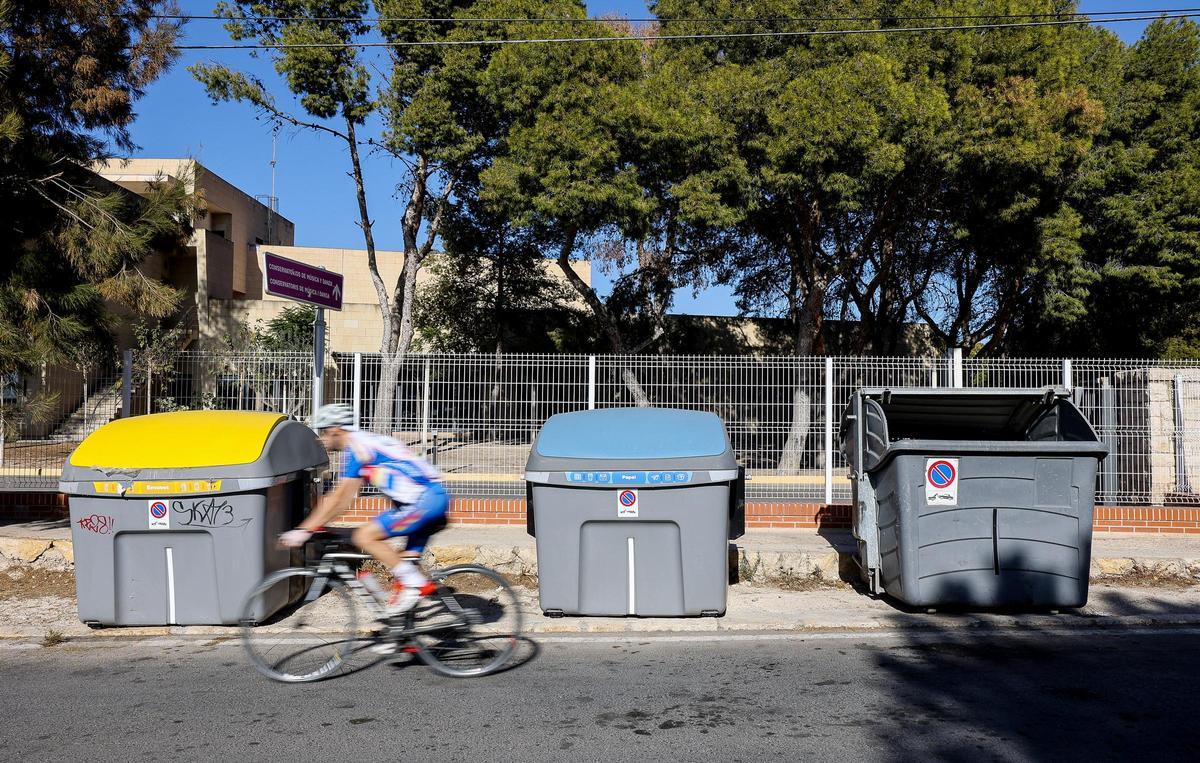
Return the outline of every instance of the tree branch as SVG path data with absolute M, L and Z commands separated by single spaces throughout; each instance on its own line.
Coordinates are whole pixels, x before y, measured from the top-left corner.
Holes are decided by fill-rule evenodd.
M 419 257 L 422 262 L 429 254 L 439 234 L 444 216 L 444 212 L 455 184 L 454 178 L 449 178 L 444 189 L 437 202 L 437 209 L 428 227 L 426 240 L 420 249 Z

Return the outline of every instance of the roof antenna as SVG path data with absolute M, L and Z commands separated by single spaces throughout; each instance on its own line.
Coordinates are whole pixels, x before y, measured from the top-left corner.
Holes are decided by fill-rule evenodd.
M 268 221 L 267 230 L 269 243 L 275 244 L 274 225 L 274 213 L 277 206 L 276 186 L 277 142 L 277 138 L 280 124 L 276 123 L 272 131 L 272 152 L 270 164 L 271 170 L 271 187 L 270 196 L 268 200 Z

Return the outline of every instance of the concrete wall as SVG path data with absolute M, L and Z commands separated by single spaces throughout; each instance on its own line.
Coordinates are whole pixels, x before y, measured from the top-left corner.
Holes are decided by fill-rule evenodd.
M 206 286 L 209 299 L 232 299 L 234 293 L 235 275 L 235 263 L 234 244 L 217 233 L 210 231 L 199 231 L 203 237 L 206 268 Z
M 185 252 L 159 264 L 154 274 L 143 268 L 151 277 L 160 277 L 191 295 L 186 304 L 190 314 L 185 320 L 194 326 L 199 337 L 214 335 L 210 327 L 227 319 L 215 302 L 240 298 L 257 299 L 261 296 L 261 270 L 257 260 L 257 245 L 262 244 L 280 244 L 289 246 L 294 243 L 295 227 L 292 222 L 198 163 L 189 159 L 136 158 L 111 160 L 97 165 L 95 170 L 108 180 L 135 193 L 145 193 L 149 184 L 159 180 L 183 182 L 201 198 L 202 210 L 193 221 L 194 232 Z M 128 337 L 121 337 L 125 347 Z
M 226 300 L 209 300 L 207 322 L 202 325 L 202 342 L 221 344 L 226 337 L 235 336 L 238 326 L 252 326 L 258 321 L 268 321 L 294 302 L 262 292 L 263 254 L 267 252 L 344 274 L 343 311 L 326 311 L 328 346 L 332 352 L 379 352 L 382 333 L 382 323 L 375 289 L 367 266 L 365 250 L 290 246 L 260 246 L 247 275 L 247 291 L 245 296 Z M 376 252 L 378 268 L 389 294 L 393 295 L 403 267 L 404 252 L 385 250 Z M 585 262 L 574 263 L 574 270 L 588 283 L 591 278 L 590 264 Z M 424 267 L 418 274 L 418 286 L 427 283 L 431 277 L 429 267 Z M 548 260 L 543 265 L 552 274 L 559 274 L 556 263 Z
M 327 313 L 329 347 L 332 352 L 379 352 L 382 328 L 375 288 L 370 278 L 364 250 L 294 246 L 295 224 L 191 159 L 136 158 L 97 164 L 96 171 L 111 181 L 138 194 L 157 178 L 181 180 L 202 197 L 206 211 L 194 220 L 195 232 L 185 254 L 159 266 L 161 277 L 192 295 L 190 306 L 201 347 L 221 346 L 241 328 L 274 318 L 292 302 L 264 293 L 262 255 L 266 251 L 345 275 L 344 310 Z M 402 251 L 378 251 L 378 267 L 389 294 L 393 294 L 404 263 Z M 580 262 L 573 267 L 588 284 L 591 279 L 590 263 Z M 553 275 L 559 274 L 554 262 L 547 261 L 545 266 Z M 427 269 L 418 276 L 418 284 L 428 281 Z
M 1121 478 L 1135 480 L 1143 484 L 1131 485 L 1131 492 L 1149 491 L 1150 503 L 1159 504 L 1179 500 L 1181 492 L 1200 493 L 1200 369 L 1179 369 L 1152 368 L 1114 374 L 1115 387 L 1127 390 L 1126 396 L 1118 398 L 1118 427 L 1125 442 L 1149 443 L 1145 450 L 1122 453 L 1118 461 Z M 1182 422 L 1177 422 L 1176 406 L 1177 388 L 1181 399 Z

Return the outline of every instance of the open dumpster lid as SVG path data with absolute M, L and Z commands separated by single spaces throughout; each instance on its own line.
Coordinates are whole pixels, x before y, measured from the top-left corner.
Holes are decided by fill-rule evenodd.
M 889 435 L 892 440 L 912 438 L 931 439 L 973 439 L 980 436 L 999 439 L 1023 439 L 1029 427 L 1048 409 L 1064 403 L 1069 405 L 1070 391 L 1064 388 L 993 388 L 865 388 L 861 390 L 862 396 L 878 401 L 885 412 Z
M 690 458 L 721 455 L 730 449 L 722 422 L 715 414 L 686 410 L 659 408 L 614 408 L 558 414 L 547 420 L 538 437 L 536 451 L 539 456 L 585 459 L 659 459 Z

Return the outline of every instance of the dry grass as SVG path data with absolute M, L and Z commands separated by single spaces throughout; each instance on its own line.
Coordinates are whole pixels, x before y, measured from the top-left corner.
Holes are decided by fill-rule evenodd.
M 535 591 L 538 589 L 539 584 L 537 575 L 529 572 L 524 572 L 517 575 L 505 575 L 505 577 L 514 588 L 523 588 Z
M 524 588 L 537 591 L 538 585 L 538 579 L 535 573 L 525 572 L 516 575 L 497 571 L 513 588 Z M 364 563 L 361 569 L 373 574 L 384 587 L 391 585 L 393 578 L 390 570 L 376 560 L 373 559 Z M 465 592 L 477 592 L 491 586 L 484 578 L 473 578 L 462 575 L 455 575 L 456 584 L 466 585 L 466 588 L 459 588 Z M 478 588 L 471 582 L 476 579 L 480 582 Z
M 363 563 L 359 569 L 373 575 L 380 584 L 385 588 L 390 587 L 393 581 L 393 576 L 391 570 L 374 558 Z
M 824 575 L 817 567 L 806 573 L 789 568 L 770 568 L 763 562 L 760 554 L 756 554 L 752 560 L 749 555 L 740 555 L 735 579 L 730 583 L 741 582 L 788 591 L 808 591 L 846 588 L 849 584 L 835 577 L 831 578 Z
M 51 570 L 30 566 L 14 566 L 6 569 L 0 569 L 0 600 L 41 598 L 51 596 L 65 598 L 74 598 L 76 591 L 74 573 L 67 571 Z
M 1118 575 L 1106 575 L 1093 577 L 1091 583 L 1096 584 L 1101 584 L 1119 587 L 1157 587 L 1181 589 L 1188 588 L 1200 584 L 1200 580 L 1192 575 L 1176 570 L 1151 567 L 1135 564 L 1129 571 Z
M 843 588 L 848 585 L 839 579 L 830 579 L 824 576 L 818 568 L 806 575 L 788 570 L 775 573 L 766 577 L 762 584 L 769 587 L 787 591 L 796 591 L 801 592 L 839 588 Z

